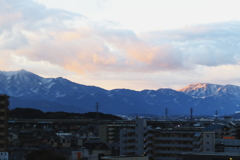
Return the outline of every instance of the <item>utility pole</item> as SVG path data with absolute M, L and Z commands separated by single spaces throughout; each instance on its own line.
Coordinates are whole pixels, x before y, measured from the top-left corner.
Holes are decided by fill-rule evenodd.
M 98 109 L 99 111 L 98 101 L 96 104 L 96 120 L 99 121 L 99 114 Z
M 215 113 L 216 117 L 216 121 L 218 118 L 218 113 L 217 109 Z
M 191 122 L 193 120 L 192 117 L 193 110 L 191 106 L 190 110 L 191 118 Z
M 166 115 L 166 120 L 168 117 L 168 109 L 167 107 L 165 111 Z

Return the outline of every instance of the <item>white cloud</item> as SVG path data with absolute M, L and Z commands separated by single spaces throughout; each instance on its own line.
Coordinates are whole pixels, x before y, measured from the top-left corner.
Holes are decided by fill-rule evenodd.
M 118 78 L 130 77 L 133 75 L 138 78 L 144 76 L 146 82 L 139 80 L 138 83 L 131 82 L 134 86 L 151 84 L 155 86 L 161 86 L 159 83 L 163 82 L 166 86 L 172 86 L 171 83 L 183 83 L 197 81 L 194 75 L 200 74 L 214 79 L 214 76 L 208 76 L 208 72 L 219 78 L 214 72 L 225 68 L 229 66 L 234 66 L 239 67 L 240 57 L 240 27 L 240 21 L 234 21 L 197 25 L 193 25 L 176 29 L 160 30 L 150 31 L 136 34 L 133 30 L 123 28 L 122 25 L 116 22 L 107 20 L 95 22 L 82 15 L 59 9 L 50 9 L 39 3 L 28 0 L 14 1 L 12 0 L 8 1 L 0 0 L 0 54 L 4 56 L 8 63 L 3 62 L 0 58 L 1 68 L 11 69 L 20 67 L 33 68 L 44 74 L 44 69 L 38 70 L 37 67 L 48 68 L 56 73 L 64 73 L 64 75 L 68 75 L 65 71 L 73 72 L 90 75 L 100 74 L 101 75 L 108 74 L 112 75 L 121 74 Z M 160 75 L 166 77 L 157 83 L 156 80 Z M 112 87 L 117 84 L 122 85 L 125 83 L 113 81 Z M 232 72 L 228 76 L 237 79 Z M 149 78 L 146 78 L 145 74 L 149 74 Z M 203 74 L 199 68 L 204 69 Z M 104 83 L 104 77 L 102 77 L 102 83 Z M 172 80 L 177 76 L 177 80 Z

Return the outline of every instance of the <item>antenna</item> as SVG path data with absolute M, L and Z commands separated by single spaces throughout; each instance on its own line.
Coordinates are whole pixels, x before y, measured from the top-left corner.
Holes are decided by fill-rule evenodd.
M 190 110 L 191 120 L 192 122 L 192 116 L 193 110 L 191 106 Z
M 138 119 L 138 114 L 136 114 L 136 119 Z
M 168 117 L 168 109 L 167 107 L 165 111 L 166 115 L 166 120 Z
M 216 121 L 218 118 L 218 111 L 216 109 L 215 113 L 216 117 Z
M 96 120 L 99 121 L 99 114 L 98 109 L 99 111 L 98 101 L 96 104 Z

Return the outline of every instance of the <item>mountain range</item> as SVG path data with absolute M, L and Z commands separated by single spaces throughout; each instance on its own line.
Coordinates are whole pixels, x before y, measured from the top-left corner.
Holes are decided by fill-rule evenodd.
M 191 107 L 193 110 L 193 115 L 214 115 L 217 109 L 219 115 L 228 115 L 240 111 L 240 87 L 233 85 L 221 85 L 205 83 L 198 83 L 189 85 L 181 89 L 177 90 L 163 88 L 156 90 L 147 90 L 137 91 L 126 89 L 120 89 L 106 90 L 102 88 L 94 86 L 88 86 L 72 82 L 61 77 L 55 78 L 44 78 L 33 73 L 23 70 L 17 71 L 0 71 L 0 94 L 6 94 L 10 96 L 10 109 L 19 108 L 32 108 L 39 109 L 45 112 L 48 111 L 55 111 L 78 112 L 82 113 L 87 112 L 95 112 L 97 108 L 99 112 L 114 114 L 126 114 L 130 115 L 137 114 L 144 114 L 161 116 L 165 115 L 166 107 L 168 110 L 168 115 L 189 115 Z

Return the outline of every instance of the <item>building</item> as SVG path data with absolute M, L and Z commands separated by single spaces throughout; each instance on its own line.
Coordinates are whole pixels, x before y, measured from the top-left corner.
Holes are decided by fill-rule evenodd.
M 9 96 L 5 95 L 0 95 L 0 152 L 5 152 L 9 149 L 7 148 L 8 144 L 8 122 L 7 124 L 8 118 L 8 110 L 9 102 L 8 100 Z
M 227 152 L 236 153 L 240 153 L 240 140 L 238 139 L 217 139 L 215 144 L 216 146 L 216 150 L 214 151 L 219 152 Z
M 144 146 L 146 146 L 144 139 L 148 138 L 148 135 L 145 136 L 145 135 L 149 129 L 147 129 L 147 126 L 146 119 L 141 119 L 137 118 L 135 123 L 135 128 L 133 129 L 122 129 L 120 132 L 120 155 L 135 156 L 135 155 L 140 156 L 144 155 Z M 151 134 L 150 137 L 152 136 Z
M 148 126 L 145 119 L 136 119 L 136 125 L 134 129 L 122 129 L 120 133 L 120 155 L 133 156 L 146 156 L 150 159 L 159 160 L 182 160 L 182 153 L 192 152 L 201 153 L 199 152 L 210 153 L 215 152 L 216 137 L 226 136 L 230 137 L 235 134 L 234 130 L 224 127 L 227 125 L 213 125 L 207 126 L 192 124 L 194 125 L 185 125 L 167 126 L 163 128 L 160 127 L 152 128 Z
M 127 128 L 128 129 L 134 129 L 135 127 L 135 125 L 131 124 L 103 124 L 99 126 L 99 139 L 104 142 L 107 143 L 119 143 L 120 138 L 119 140 L 120 135 L 119 134 L 121 129 Z
M 74 147 L 83 146 L 85 139 L 85 138 L 78 137 L 72 136 L 53 136 L 52 138 L 51 136 L 48 140 L 47 144 L 52 146 L 55 147 L 69 147 L 67 148 Z

